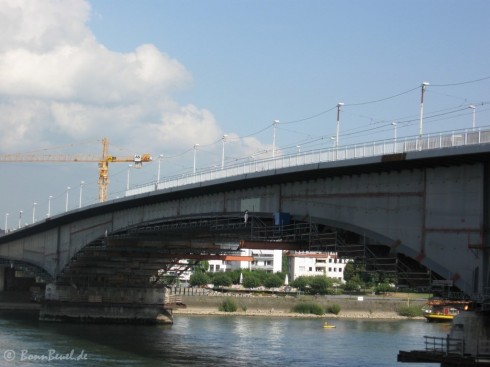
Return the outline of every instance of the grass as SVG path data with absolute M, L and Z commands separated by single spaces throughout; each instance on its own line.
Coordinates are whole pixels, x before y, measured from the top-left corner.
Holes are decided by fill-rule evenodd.
M 410 317 L 414 317 L 423 316 L 423 311 L 420 306 L 415 305 L 413 306 L 407 306 L 400 308 L 397 312 L 399 316 Z
M 336 304 L 333 304 L 326 307 L 326 312 L 329 313 L 337 315 L 339 314 L 341 309 L 340 305 Z
M 228 298 L 224 300 L 219 307 L 219 311 L 230 312 L 236 312 L 238 308 L 237 304 L 236 303 L 233 299 L 229 298 Z
M 323 315 L 325 312 L 324 308 L 320 304 L 314 303 L 302 303 L 295 305 L 292 310 L 292 312 L 300 313 L 304 314 L 308 314 Z

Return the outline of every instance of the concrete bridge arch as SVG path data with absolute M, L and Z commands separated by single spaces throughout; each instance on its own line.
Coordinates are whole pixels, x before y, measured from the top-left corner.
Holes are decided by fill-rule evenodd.
M 181 219 L 185 221 L 201 217 L 216 217 L 240 220 L 241 213 L 246 210 L 268 216 L 274 213 L 289 213 L 294 220 L 319 224 L 356 233 L 390 248 L 392 252 L 404 254 L 455 283 L 466 294 L 476 297 L 483 292 L 488 284 L 488 234 L 489 146 L 447 148 L 436 152 L 417 152 L 326 163 L 320 163 L 274 170 L 248 173 L 244 175 L 150 192 L 92 206 L 54 217 L 0 237 L 0 258 L 39 265 L 55 279 L 88 245 L 95 251 L 102 246 L 105 239 L 114 236 L 140 235 L 145 229 Z M 145 244 L 145 238 L 132 238 L 144 246 L 134 247 L 134 256 L 141 260 L 136 266 L 143 264 L 141 254 Z M 196 247 L 187 247 L 184 240 L 180 250 L 195 253 Z M 162 245 L 166 241 L 163 232 Z

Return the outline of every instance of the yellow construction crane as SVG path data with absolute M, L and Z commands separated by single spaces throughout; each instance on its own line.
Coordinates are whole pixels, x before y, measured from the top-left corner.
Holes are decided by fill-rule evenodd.
M 98 178 L 99 194 L 99 202 L 103 202 L 107 200 L 108 195 L 109 177 L 108 167 L 109 163 L 128 162 L 133 162 L 135 168 L 141 168 L 143 162 L 151 162 L 152 158 L 150 154 L 136 154 L 131 157 L 117 157 L 109 154 L 109 142 L 107 138 L 102 138 L 102 156 L 98 157 L 93 155 L 41 154 L 12 154 L 0 155 L 0 163 L 5 162 L 78 162 L 82 163 L 89 162 L 98 162 L 99 180 Z

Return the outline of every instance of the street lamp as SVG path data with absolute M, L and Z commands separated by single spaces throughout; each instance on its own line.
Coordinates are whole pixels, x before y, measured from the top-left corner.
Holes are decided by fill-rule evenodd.
M 332 147 L 335 147 L 336 143 L 334 142 L 336 142 L 336 138 L 333 136 L 331 137 L 330 138 L 332 142 Z
M 81 208 L 82 204 L 82 197 L 83 185 L 86 183 L 83 181 L 82 180 L 80 184 L 79 199 L 79 208 Z
M 396 122 L 392 122 L 391 124 L 394 128 L 394 151 L 396 151 L 397 135 L 397 124 Z
M 34 225 L 35 221 L 35 207 L 36 209 L 37 202 L 35 202 L 33 203 L 32 214 L 32 222 Z
M 297 151 L 298 156 L 301 152 L 301 146 L 299 145 L 296 146 L 297 150 Z
M 423 114 L 424 96 L 426 88 L 429 84 L 428 82 L 423 82 L 421 86 L 421 99 L 420 118 L 419 133 L 419 137 L 420 143 L 421 143 L 423 131 Z
M 279 123 L 279 120 L 274 120 L 273 123 L 273 143 L 272 154 L 272 158 L 275 158 L 275 144 L 276 132 L 276 128 Z
M 127 178 L 126 190 L 129 190 L 130 184 L 130 170 L 133 166 L 134 165 L 130 164 L 128 165 Z
M 21 210 L 20 209 L 19 213 L 18 228 L 20 229 L 22 225 L 22 217 L 23 211 Z
M 4 232 L 6 235 L 8 228 L 8 219 L 9 213 L 6 213 L 5 216 L 5 223 Z
M 157 180 L 157 185 L 160 181 L 161 164 L 162 157 L 163 159 L 163 154 L 159 154 L 158 159 L 158 163 Z
M 200 144 L 196 143 L 193 148 L 194 149 L 193 160 L 193 174 L 197 173 L 196 172 L 196 152 L 199 145 Z
M 229 135 L 224 134 L 222 138 L 222 154 L 221 165 L 221 169 L 225 168 L 224 167 L 225 148 L 226 137 Z
M 337 119 L 336 134 L 335 147 L 338 147 L 339 139 L 340 118 L 340 115 L 341 107 L 344 106 L 344 103 L 340 102 L 337 105 Z
M 51 199 L 54 197 L 50 195 L 48 198 L 48 208 L 47 217 L 49 218 L 51 214 Z
M 66 189 L 66 193 L 65 208 L 65 212 L 69 211 L 68 210 L 69 195 L 69 191 L 71 188 L 69 185 Z
M 469 105 L 469 108 L 472 109 L 472 129 L 474 132 L 475 128 L 475 118 L 476 106 L 472 105 Z

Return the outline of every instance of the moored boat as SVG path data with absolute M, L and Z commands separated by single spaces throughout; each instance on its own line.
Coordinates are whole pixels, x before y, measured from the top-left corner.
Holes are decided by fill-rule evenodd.
M 466 300 L 460 300 L 440 299 L 438 298 L 429 300 L 428 305 L 429 306 L 424 313 L 424 317 L 430 322 L 452 322 L 453 318 L 465 310 L 468 310 L 470 306 L 470 302 Z

